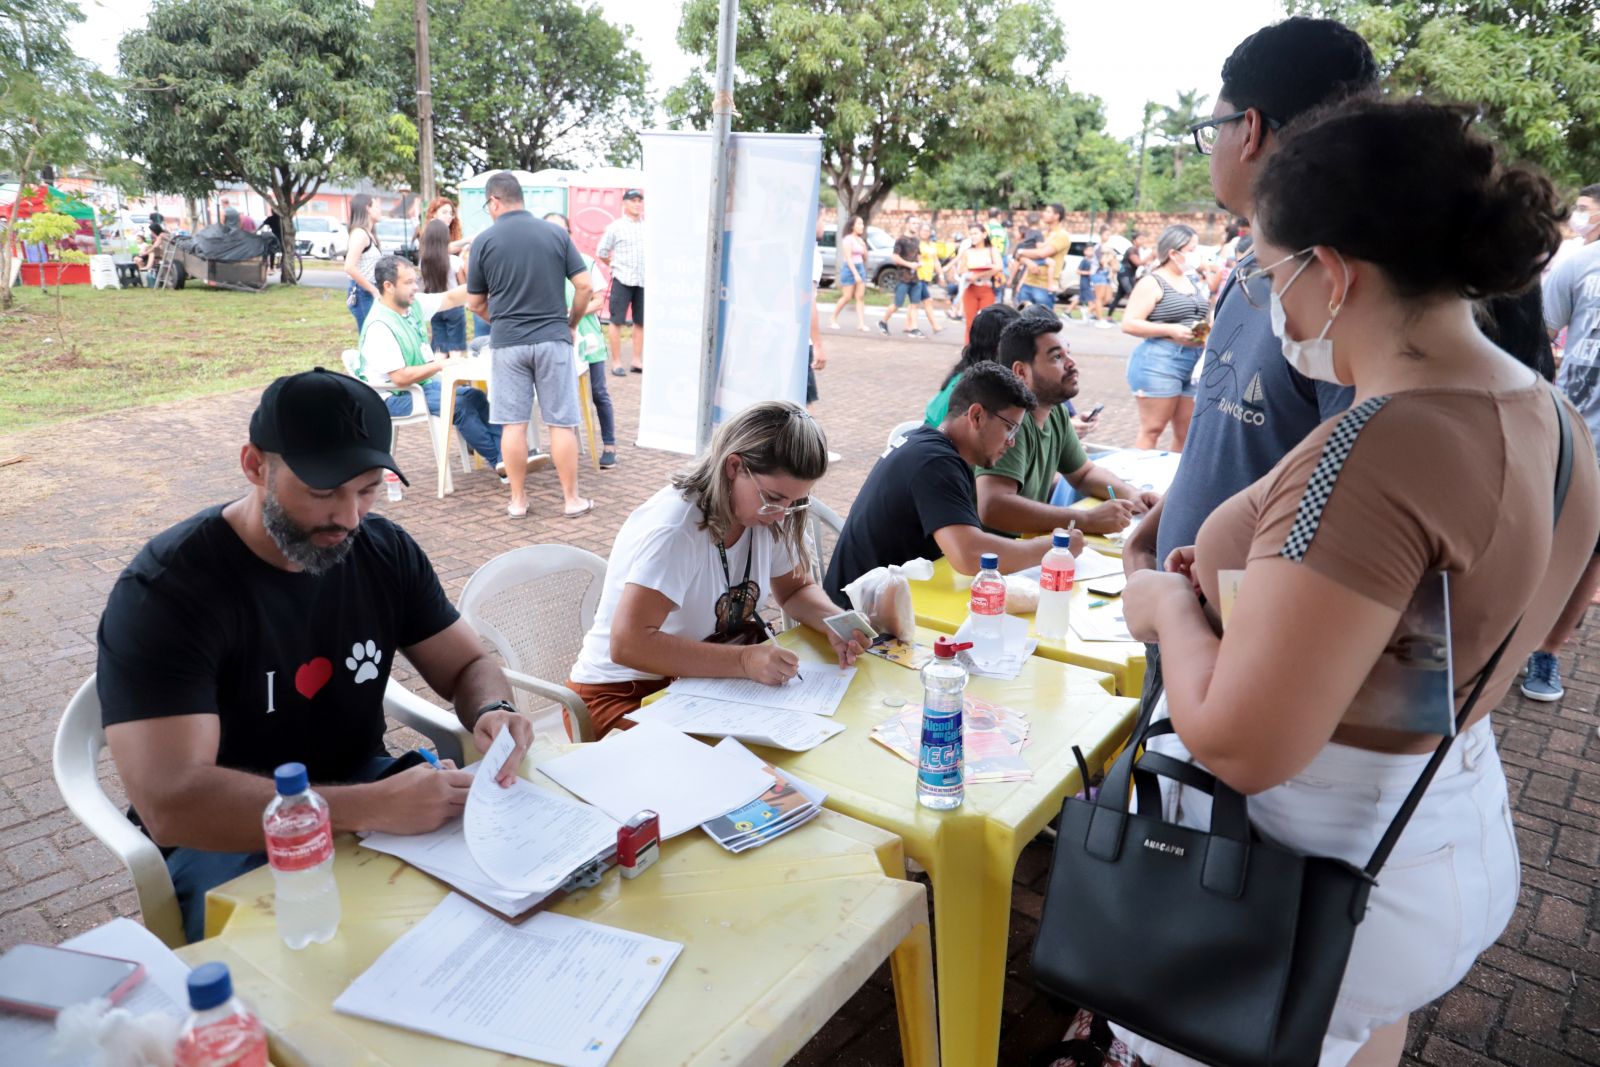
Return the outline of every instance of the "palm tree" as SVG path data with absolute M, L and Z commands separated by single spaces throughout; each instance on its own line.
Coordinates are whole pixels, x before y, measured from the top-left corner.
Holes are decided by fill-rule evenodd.
M 1156 127 L 1157 132 L 1174 146 L 1173 160 L 1174 184 L 1180 178 L 1185 153 L 1191 140 L 1188 128 L 1205 117 L 1205 106 L 1210 96 L 1197 90 L 1179 91 L 1177 105 L 1165 105 L 1160 108 L 1161 118 Z

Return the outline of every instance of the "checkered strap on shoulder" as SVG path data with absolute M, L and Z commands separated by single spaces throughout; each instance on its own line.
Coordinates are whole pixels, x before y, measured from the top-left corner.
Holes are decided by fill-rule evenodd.
M 1372 398 L 1349 410 L 1344 414 L 1325 444 L 1318 462 L 1309 479 L 1300 502 L 1294 523 L 1279 554 L 1282 558 L 1301 563 L 1319 527 L 1323 512 L 1331 496 L 1339 474 L 1356 441 L 1358 434 L 1376 412 L 1386 404 L 1389 396 Z

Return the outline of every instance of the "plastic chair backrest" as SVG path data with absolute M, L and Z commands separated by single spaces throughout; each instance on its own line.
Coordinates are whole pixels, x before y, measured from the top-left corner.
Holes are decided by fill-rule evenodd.
M 889 433 L 885 449 L 882 455 L 886 455 L 903 441 L 908 434 L 924 424 L 922 420 L 909 420 L 896 425 Z
M 811 552 L 813 577 L 820 583 L 825 575 L 831 555 L 843 526 L 843 518 L 813 495 L 806 513 L 806 537 Z
M 459 597 L 458 609 L 471 627 L 494 648 L 507 668 L 559 685 L 565 684 L 584 638 L 594 620 L 606 576 L 607 561 L 592 553 L 566 544 L 538 544 L 515 549 L 488 561 L 471 576 Z M 557 706 L 518 689 L 517 699 L 529 713 Z
M 146 927 L 170 947 L 177 948 L 186 943 L 171 877 L 157 845 L 139 829 L 114 805 L 99 783 L 98 760 L 105 743 L 95 676 L 91 674 L 68 703 L 57 729 L 53 751 L 53 773 L 59 791 L 71 813 L 128 868 L 131 872 Z

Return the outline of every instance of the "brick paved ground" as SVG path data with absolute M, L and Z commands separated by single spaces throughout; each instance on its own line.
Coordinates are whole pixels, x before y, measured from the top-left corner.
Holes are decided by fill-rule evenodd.
M 137 908 L 126 873 L 64 810 L 50 774 L 51 741 L 60 708 L 93 666 L 96 616 L 117 573 L 152 533 L 240 490 L 237 454 L 256 395 L 253 391 L 131 411 L 0 439 L 0 458 L 25 453 L 25 460 L 0 470 L 0 743 L 0 948 L 23 939 L 53 942 Z M 1511 697 L 1496 716 L 1524 862 L 1522 899 L 1511 927 L 1459 988 L 1420 1014 L 1409 1039 L 1407 1063 L 1435 1065 L 1600 1063 L 1600 768 L 1600 628 L 1590 622 L 1563 658 L 1568 697 L 1559 708 Z M 602 501 L 593 515 L 562 521 L 553 474 L 533 476 L 533 514 L 520 522 L 503 516 L 504 493 L 487 473 L 457 476 L 458 493 L 442 502 L 420 487 L 433 473 L 422 433 L 409 428 L 401 433 L 400 459 L 420 485 L 396 506 L 382 505 L 425 546 L 452 597 L 477 566 L 509 546 L 559 540 L 605 554 L 620 523 L 683 459 L 623 446 L 618 470 L 583 474 L 584 490 Z M 831 364 L 821 377 L 822 399 L 815 410 L 844 459 L 819 487 L 819 495 L 841 510 L 848 507 L 891 425 L 919 414 L 957 350 L 950 335 L 919 342 L 857 334 L 848 328 L 829 335 Z M 1001 1063 L 1021 1064 L 1060 1033 L 1064 1020 L 1030 990 L 1025 962 L 1041 906 L 1049 852 L 1038 844 L 1026 850 L 1017 871 Z M 899 1062 L 891 986 L 881 972 L 821 1031 L 795 1063 L 881 1066 Z M 1107 401 L 1100 439 L 1129 444 L 1136 426 L 1121 367 L 1129 345 L 1119 333 L 1071 325 L 1067 333 L 1082 367 L 1084 399 Z M 622 441 L 630 441 L 637 421 L 638 378 L 613 379 Z M 105 786 L 121 795 L 107 764 Z

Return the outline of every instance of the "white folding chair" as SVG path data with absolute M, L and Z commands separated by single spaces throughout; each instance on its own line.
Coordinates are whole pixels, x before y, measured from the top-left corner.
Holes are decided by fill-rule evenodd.
M 904 441 L 908 434 L 924 424 L 922 420 L 909 420 L 898 424 L 890 431 L 884 452 L 880 455 L 886 455 Z
M 606 574 L 606 561 L 585 550 L 558 544 L 538 544 L 515 549 L 492 559 L 477 570 L 463 588 L 457 606 L 463 618 L 500 656 L 520 709 L 533 717 L 535 728 L 568 735 L 560 714 L 564 709 L 578 741 L 594 740 L 594 726 L 585 703 L 576 693 L 551 679 L 566 679 L 595 616 Z
M 431 414 L 426 401 L 426 395 L 420 384 L 415 383 L 400 390 L 410 394 L 412 401 L 412 413 L 405 415 L 391 415 L 392 429 L 391 452 L 398 447 L 398 434 L 401 427 L 407 425 L 423 425 L 428 429 L 430 458 L 439 456 L 439 435 L 444 432 L 439 420 Z M 362 377 L 358 371 L 359 351 L 354 349 L 346 349 L 341 352 L 341 359 L 348 375 L 361 381 L 383 396 L 397 388 L 391 384 L 377 385 Z M 469 450 L 458 434 L 454 436 L 458 454 L 464 472 L 471 470 Z
M 94 289 L 120 289 L 114 257 L 108 254 L 96 254 L 89 257 L 91 283 Z
M 174 949 L 187 943 L 171 877 L 159 847 L 112 802 L 101 787 L 98 775 L 98 759 L 106 744 L 94 674 L 89 676 L 67 705 L 57 729 L 53 750 L 53 769 L 56 786 L 71 813 L 126 866 L 132 875 L 145 927 Z M 454 715 L 432 705 L 391 679 L 383 699 L 386 713 L 425 736 L 437 747 L 441 755 L 464 767 L 466 754 L 473 751 L 469 734 Z

